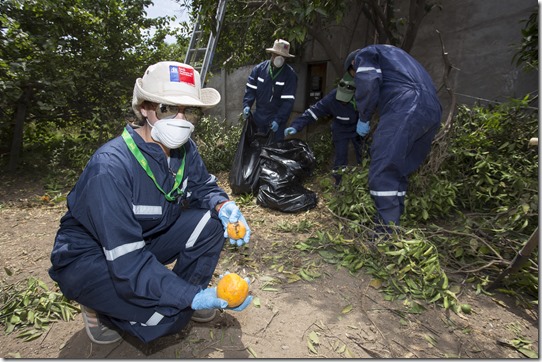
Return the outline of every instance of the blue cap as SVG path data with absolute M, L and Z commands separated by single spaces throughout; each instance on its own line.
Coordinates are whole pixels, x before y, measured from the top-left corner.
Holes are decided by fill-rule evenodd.
M 347 57 L 344 63 L 344 71 L 347 72 L 348 72 L 349 67 L 352 65 L 352 62 L 355 58 L 359 51 L 359 49 L 352 51 Z

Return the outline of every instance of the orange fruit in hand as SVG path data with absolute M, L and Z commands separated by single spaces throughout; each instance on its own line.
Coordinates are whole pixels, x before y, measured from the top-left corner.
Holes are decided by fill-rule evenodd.
M 230 273 L 222 277 L 218 283 L 217 288 L 217 297 L 227 301 L 230 308 L 234 308 L 242 304 L 248 295 L 249 287 L 248 283 L 242 277 L 235 273 Z
M 246 232 L 246 228 L 244 224 L 242 222 L 238 221 L 234 223 L 229 222 L 227 226 L 228 236 L 232 239 L 236 240 L 241 239 L 245 236 Z

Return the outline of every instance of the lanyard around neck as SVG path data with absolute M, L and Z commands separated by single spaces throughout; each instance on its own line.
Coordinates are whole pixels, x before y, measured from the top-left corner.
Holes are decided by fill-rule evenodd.
M 272 79 L 273 80 L 278 76 L 283 69 L 284 68 L 284 64 L 275 75 L 273 74 L 272 65 L 273 64 L 269 64 L 269 72 Z
M 136 159 L 147 174 L 153 181 L 160 192 L 164 194 L 167 201 L 175 201 L 177 198 L 171 195 L 175 192 L 181 196 L 182 191 L 178 190 L 183 178 L 185 162 L 186 154 L 184 151 L 183 154 L 181 165 L 178 170 L 175 177 L 175 182 L 171 191 L 166 194 L 164 190 L 159 186 L 153 173 L 149 166 L 147 161 L 144 156 L 139 149 L 136 144 L 129 132 L 125 128 L 122 134 L 122 136 L 129 149 L 135 157 Z

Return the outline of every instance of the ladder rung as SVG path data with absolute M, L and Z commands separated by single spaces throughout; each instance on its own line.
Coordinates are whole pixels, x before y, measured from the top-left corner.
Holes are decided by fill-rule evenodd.
M 206 48 L 200 48 L 196 49 L 190 49 L 188 50 L 188 54 L 199 53 L 204 52 L 208 49 Z

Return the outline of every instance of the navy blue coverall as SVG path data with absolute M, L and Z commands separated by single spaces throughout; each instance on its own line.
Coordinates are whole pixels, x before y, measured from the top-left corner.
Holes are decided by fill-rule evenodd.
M 276 121 L 279 126 L 278 130 L 274 133 L 274 141 L 280 141 L 284 139 L 284 131 L 293 108 L 297 86 L 297 75 L 291 66 L 287 64 L 278 69 L 273 69 L 270 60 L 266 60 L 253 68 L 247 80 L 245 94 L 243 100 L 243 108 L 250 107 L 256 102 L 255 110 L 252 115 L 257 127 L 257 132 L 266 134 L 269 130 L 273 121 Z
M 402 49 L 388 45 L 372 45 L 360 50 L 355 57 L 354 64 L 356 92 L 355 96 L 361 121 L 369 121 L 377 110 L 380 118 L 374 134 L 370 150 L 371 159 L 369 171 L 369 188 L 379 215 L 379 222 L 385 225 L 392 223 L 399 226 L 399 219 L 404 210 L 404 203 L 408 182 L 408 176 L 418 168 L 429 154 L 432 141 L 440 126 L 442 110 L 435 87 L 429 74 L 415 59 Z
M 298 117 L 289 126 L 295 128 L 298 132 L 308 125 L 315 122 L 319 119 L 331 116 L 334 117 L 331 124 L 332 138 L 335 149 L 335 156 L 333 169 L 337 170 L 344 166 L 348 165 L 348 145 L 351 141 L 354 148 L 357 164 L 361 163 L 361 144 L 359 135 L 355 132 L 358 118 L 354 99 L 347 103 L 338 101 L 336 98 L 337 89 L 334 89 L 316 103 L 308 108 L 302 115 Z M 340 184 L 341 176 L 335 173 L 336 184 Z
M 172 150 L 169 160 L 159 145 L 145 142 L 129 125 L 127 130 L 146 159 L 160 186 L 167 194 L 174 186 L 174 174 L 179 168 L 185 149 L 186 157 L 183 180 L 181 184 L 182 195 L 173 202 L 167 201 L 127 147 L 122 137 L 115 138 L 98 149 L 92 157 L 67 198 L 68 211 L 62 218 L 55 240 L 51 256 L 52 267 L 48 270 L 51 278 L 56 281 L 65 296 L 97 311 L 103 321 L 136 336 L 146 343 L 164 335 L 178 332 L 189 322 L 192 315 L 191 303 L 196 293 L 208 286 L 216 266 L 224 243 L 223 228 L 214 206 L 228 199 L 227 194 L 217 185 L 215 177 L 208 173 L 194 142 L 190 140 L 180 149 Z M 165 264 L 176 262 L 171 271 Z

